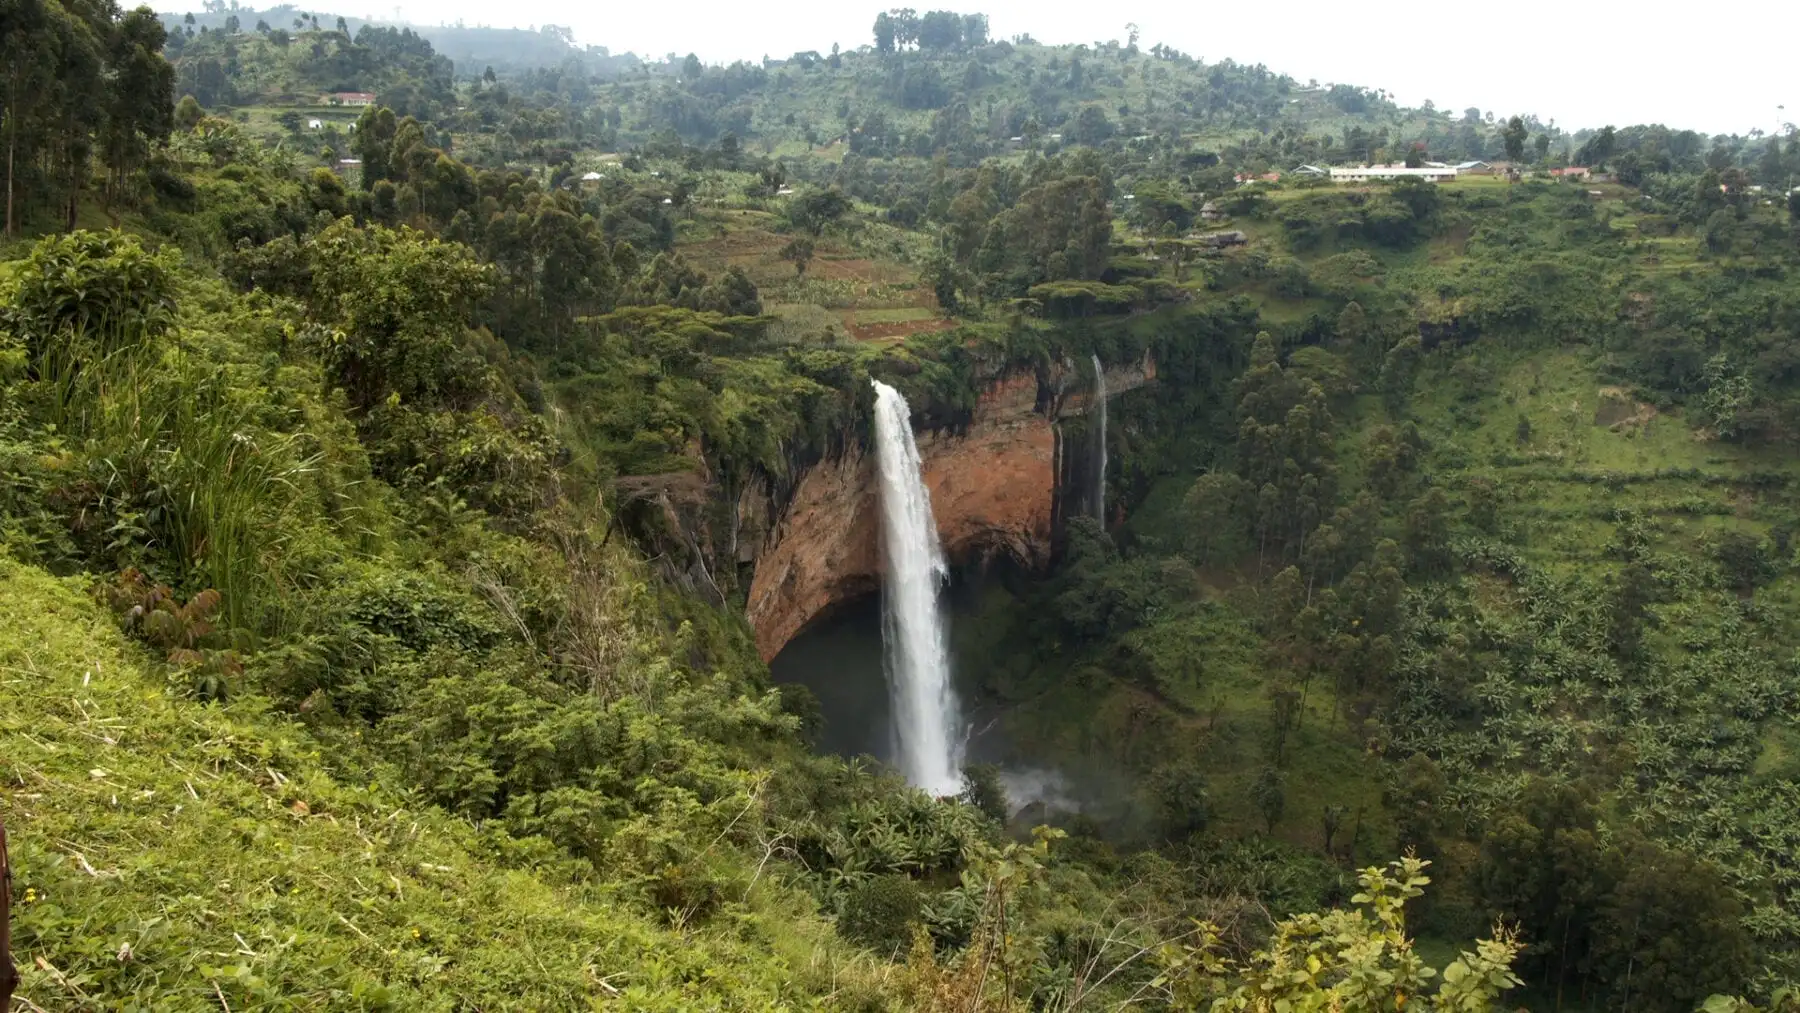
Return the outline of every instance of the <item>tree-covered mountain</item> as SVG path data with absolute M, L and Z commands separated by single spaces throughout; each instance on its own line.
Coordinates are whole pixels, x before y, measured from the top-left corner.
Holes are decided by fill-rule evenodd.
M 1714 138 L 1648 125 L 1564 135 L 1525 118 L 1396 109 L 1381 94 L 1125 43 L 1073 48 L 991 38 L 979 14 L 888 11 L 858 48 L 720 68 L 575 51 L 564 37 L 460 30 L 475 68 L 418 31 L 286 10 L 169 16 L 61 0 L 0 5 L 9 197 L 0 271 L 0 808 L 12 850 L 11 929 L 25 1009 L 508 1008 L 975 1010 L 1792 1010 L 1799 968 L 1800 572 L 1799 370 L 1800 138 Z M 939 446 L 964 438 L 996 387 L 1056 401 L 1095 381 L 1090 363 L 1155 377 L 1111 402 L 1103 473 L 1078 450 L 1098 438 L 1091 416 L 1058 418 L 1062 497 L 1048 564 L 962 572 L 953 647 L 967 702 L 1003 734 L 1008 768 L 1056 772 L 1065 790 L 1021 807 L 996 768 L 973 764 L 958 798 L 930 798 L 875 761 L 820 754 L 821 700 L 770 675 L 747 618 L 759 510 L 779 515 L 805 478 L 868 447 L 874 379 L 899 389 Z M 1514 172 L 1343 186 L 1291 172 L 1298 162 L 1509 161 Z M 332 92 L 373 92 L 368 106 L 320 104 Z

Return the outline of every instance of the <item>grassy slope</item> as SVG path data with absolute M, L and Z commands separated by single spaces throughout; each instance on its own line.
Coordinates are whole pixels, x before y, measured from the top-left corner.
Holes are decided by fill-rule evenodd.
M 953 325 L 919 277 L 917 265 L 925 252 L 918 235 L 886 224 L 866 224 L 854 238 L 831 237 L 815 239 L 815 254 L 802 275 L 779 253 L 795 235 L 782 232 L 782 216 L 760 208 L 709 208 L 682 222 L 676 249 L 697 268 L 713 275 L 732 267 L 740 268 L 760 290 L 766 311 L 778 320 L 770 332 L 777 340 L 799 341 L 815 339 L 829 329 L 842 336 L 869 341 L 892 340 Z M 732 191 L 722 190 L 721 204 L 746 203 Z M 780 209 L 782 201 L 756 202 Z
M 681 934 L 612 902 L 601 888 L 578 884 L 533 848 L 449 818 L 382 784 L 350 785 L 327 774 L 317 744 L 301 729 L 249 701 L 205 707 L 168 695 L 144 658 L 74 584 L 0 557 L 0 783 L 0 814 L 11 833 L 19 908 L 15 936 L 26 999 L 47 1010 L 102 1008 L 91 996 L 136 996 L 142 1009 L 375 1008 L 409 1009 L 568 1009 L 589 1007 L 615 997 L 633 1009 L 810 1009 L 807 992 L 828 992 L 839 969 L 823 941 L 829 929 L 774 891 L 756 891 L 706 934 Z

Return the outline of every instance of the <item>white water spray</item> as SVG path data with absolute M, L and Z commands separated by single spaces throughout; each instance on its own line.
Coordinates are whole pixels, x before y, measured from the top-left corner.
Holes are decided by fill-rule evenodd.
M 1104 369 L 1096 353 L 1092 358 L 1096 376 L 1096 398 L 1099 422 L 1098 427 L 1098 467 L 1094 493 L 1095 517 L 1105 525 L 1105 507 L 1106 477 L 1108 464 L 1107 453 L 1107 400 L 1108 396 Z
M 895 388 L 872 380 L 876 393 L 875 418 L 876 453 L 879 472 L 885 566 L 883 601 L 884 663 L 893 707 L 899 767 L 911 783 L 935 795 L 955 794 L 960 788 L 961 742 L 955 737 L 959 710 L 950 679 L 950 666 L 939 592 L 947 571 L 905 399 Z

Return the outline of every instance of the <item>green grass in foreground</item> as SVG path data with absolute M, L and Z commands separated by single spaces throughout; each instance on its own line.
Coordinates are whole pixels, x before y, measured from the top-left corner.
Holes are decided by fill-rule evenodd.
M 351 785 L 329 775 L 316 740 L 251 699 L 211 707 L 172 697 L 106 616 L 76 586 L 0 556 L 0 816 L 10 830 L 15 875 L 15 941 L 26 1010 L 579 1009 L 614 1003 L 635 1010 L 749 1010 L 838 1008 L 847 981 L 877 987 L 867 962 L 846 965 L 843 948 L 797 896 L 763 881 L 704 933 L 681 933 L 624 906 L 544 849 L 476 829 L 376 783 Z

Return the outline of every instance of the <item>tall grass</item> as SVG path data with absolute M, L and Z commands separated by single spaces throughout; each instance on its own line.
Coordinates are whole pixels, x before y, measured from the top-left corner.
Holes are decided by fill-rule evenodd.
M 224 595 L 223 617 L 235 628 L 273 634 L 288 626 L 284 546 L 304 521 L 304 506 L 311 500 L 301 483 L 318 465 L 318 455 L 302 453 L 297 435 L 272 431 L 255 416 L 256 389 L 234 385 L 227 371 L 198 362 L 181 349 L 126 344 L 97 359 L 84 359 L 72 350 L 90 347 L 72 332 L 40 358 L 39 380 L 47 419 L 74 442 L 100 487 L 101 500 L 115 516 L 115 547 L 156 551 L 175 569 L 174 579 L 190 593 L 209 586 Z

